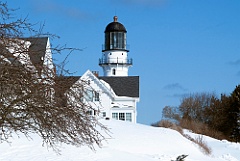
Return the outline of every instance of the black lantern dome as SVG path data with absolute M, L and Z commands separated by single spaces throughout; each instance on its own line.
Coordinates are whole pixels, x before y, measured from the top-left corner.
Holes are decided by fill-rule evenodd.
M 126 48 L 126 35 L 127 31 L 125 27 L 120 23 L 116 21 L 118 20 L 117 16 L 114 16 L 114 21 L 108 24 L 105 29 L 105 44 L 103 50 L 103 51 L 112 50 L 120 50 L 129 51 Z
M 118 32 L 127 32 L 125 26 L 120 23 L 116 21 L 118 20 L 117 16 L 114 16 L 114 22 L 109 23 L 106 27 L 105 32 L 105 33 L 108 32 L 115 32 L 113 31 Z

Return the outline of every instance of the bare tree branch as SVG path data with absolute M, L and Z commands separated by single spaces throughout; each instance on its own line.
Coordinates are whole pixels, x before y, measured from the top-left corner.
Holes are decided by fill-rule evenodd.
M 64 143 L 77 146 L 86 145 L 93 149 L 95 144 L 100 146 L 104 136 L 97 130 L 100 129 L 108 130 L 100 123 L 97 118 L 93 117 L 88 114 L 89 110 L 96 110 L 84 101 L 85 90 L 89 86 L 86 82 L 80 81 L 73 77 L 65 77 L 63 73 L 59 76 L 57 76 L 51 57 L 42 59 L 42 57 L 36 60 L 36 56 L 45 53 L 49 50 L 60 53 L 64 50 L 68 50 L 69 54 L 73 51 L 78 49 L 65 47 L 67 46 L 45 49 L 47 48 L 32 50 L 32 44 L 39 44 L 41 36 L 46 35 L 34 30 L 32 23 L 28 23 L 28 18 L 20 19 L 12 19 L 10 10 L 5 3 L 0 2 L 0 12 L 2 20 L 0 26 L 0 141 L 8 141 L 13 133 L 22 133 L 28 137 L 30 133 L 37 133 L 43 139 L 43 143 L 58 151 L 57 144 Z M 31 38 L 31 40 L 24 38 L 25 33 L 33 33 L 40 37 Z M 65 58 L 62 67 L 67 62 Z M 66 71 L 63 67 L 62 71 Z

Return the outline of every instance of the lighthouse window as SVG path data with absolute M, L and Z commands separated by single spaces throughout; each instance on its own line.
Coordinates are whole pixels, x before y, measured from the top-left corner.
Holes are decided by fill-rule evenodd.
M 113 31 L 111 34 L 110 32 L 110 49 L 114 49 L 115 48 L 116 36 Z
M 114 40 L 114 43 L 113 41 L 114 47 L 114 48 L 118 48 L 117 47 L 118 42 L 116 41 L 118 41 L 117 36 L 116 32 L 115 34 L 114 32 L 114 38 L 113 36 Z
M 110 49 L 125 49 L 126 47 L 126 33 L 120 32 L 111 32 L 110 35 L 108 34 L 106 34 L 106 38 L 105 40 L 108 47 L 108 43 L 109 43 L 110 47 Z M 109 35 L 110 37 L 109 41 L 108 41 L 108 37 Z
M 113 69 L 112 74 L 115 75 L 116 75 L 116 69 Z

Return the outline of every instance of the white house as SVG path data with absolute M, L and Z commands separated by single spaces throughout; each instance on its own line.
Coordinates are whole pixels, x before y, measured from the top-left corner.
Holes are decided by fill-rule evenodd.
M 92 72 L 88 70 L 84 74 L 78 81 L 83 81 L 88 82 L 91 88 L 87 89 L 89 90 L 87 97 L 88 97 L 88 103 L 96 109 L 100 109 L 100 115 L 98 116 L 108 119 L 114 119 L 128 121 L 136 123 L 137 112 L 136 107 L 137 109 L 137 103 L 139 100 L 139 76 L 133 76 L 109 77 L 105 76 L 101 77 L 97 76 L 96 73 Z M 91 114 L 96 115 L 95 111 L 92 111 Z

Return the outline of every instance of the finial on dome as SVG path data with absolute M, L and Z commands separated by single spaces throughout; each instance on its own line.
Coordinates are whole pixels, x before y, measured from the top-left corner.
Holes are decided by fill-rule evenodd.
M 118 21 L 118 17 L 116 16 L 113 17 L 115 23 L 116 22 Z

